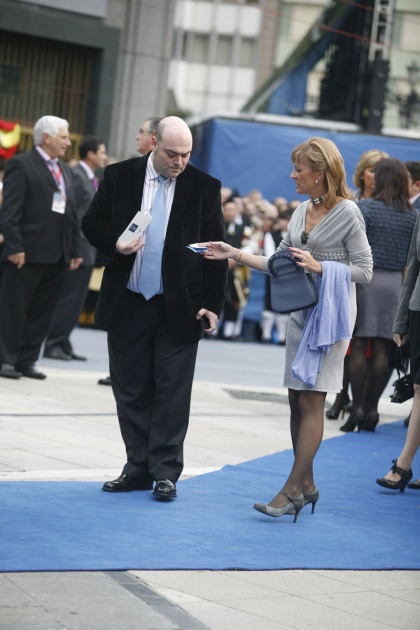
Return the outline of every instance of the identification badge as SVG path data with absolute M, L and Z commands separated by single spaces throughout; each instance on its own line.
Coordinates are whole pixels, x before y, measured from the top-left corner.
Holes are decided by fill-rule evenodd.
M 61 193 L 57 192 L 55 192 L 53 196 L 52 211 L 60 214 L 64 214 L 65 210 L 66 202 Z

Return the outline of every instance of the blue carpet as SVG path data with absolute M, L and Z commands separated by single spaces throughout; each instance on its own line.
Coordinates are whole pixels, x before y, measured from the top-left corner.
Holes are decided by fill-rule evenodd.
M 115 495 L 101 492 L 101 483 L 65 482 L 0 482 L 1 513 L 0 520 L 0 572 L 28 571 L 208 569 L 213 570 L 336 569 L 358 570 L 399 569 L 420 569 L 420 548 L 419 525 L 420 491 L 408 490 L 403 494 L 382 489 L 375 484 L 375 477 L 384 475 L 401 449 L 406 434 L 401 422 L 379 427 L 376 434 L 346 434 L 323 443 L 316 459 L 316 481 L 322 495 L 313 516 L 306 506 L 294 525 L 290 516 L 276 519 L 259 514 L 251 508 L 255 501 L 269 501 L 284 479 L 291 465 L 292 453 L 287 451 L 234 466 L 227 466 L 220 471 L 185 480 L 178 484 L 178 499 L 170 504 L 152 500 L 150 492 L 135 492 Z M 417 459 L 414 469 L 416 479 L 420 476 Z

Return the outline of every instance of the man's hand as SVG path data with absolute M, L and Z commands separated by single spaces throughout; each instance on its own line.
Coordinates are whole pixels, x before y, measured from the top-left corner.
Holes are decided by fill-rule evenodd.
M 83 260 L 83 258 L 74 258 L 70 260 L 69 266 L 69 270 L 71 271 L 75 270 L 82 264 Z
M 144 243 L 140 243 L 140 238 L 137 238 L 130 242 L 131 243 L 126 243 L 120 240 L 117 241 L 115 248 L 118 253 L 125 255 L 129 255 L 138 251 L 143 247 L 144 247 Z
M 215 331 L 218 321 L 218 316 L 212 312 L 208 310 L 204 309 L 200 309 L 196 317 L 197 320 L 201 320 L 199 319 L 204 316 L 205 317 L 209 320 L 210 326 L 209 328 L 204 328 L 205 332 L 209 334 Z
M 23 252 L 14 254 L 8 256 L 8 260 L 18 267 L 18 269 L 20 269 L 24 266 L 25 262 L 25 254 L 26 253 Z

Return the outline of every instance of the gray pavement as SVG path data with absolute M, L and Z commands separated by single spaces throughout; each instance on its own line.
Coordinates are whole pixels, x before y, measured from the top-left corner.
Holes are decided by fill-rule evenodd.
M 315 571 L 224 571 L 140 571 L 118 572 L 26 573 L 0 574 L 0 630 L 176 630 L 224 630 L 231 628 L 244 630 L 321 629 L 327 628 L 373 630 L 396 628 L 417 630 L 420 626 L 420 573 L 412 571 Z M 107 480 L 119 474 L 124 458 L 111 388 L 97 385 L 97 380 L 108 373 L 105 333 L 95 330 L 79 329 L 73 332 L 74 350 L 89 357 L 87 362 L 63 362 L 41 359 L 38 365 L 49 375 L 45 381 L 0 379 L 0 481 L 20 480 Z M 185 478 L 289 448 L 287 392 L 281 387 L 285 348 L 272 346 L 205 340 L 200 345 L 193 395 L 190 427 L 185 446 Z M 389 402 L 387 390 L 380 404 L 381 422 L 391 422 L 408 414 L 411 404 L 395 405 Z M 325 440 L 338 435 L 340 421 L 326 421 Z

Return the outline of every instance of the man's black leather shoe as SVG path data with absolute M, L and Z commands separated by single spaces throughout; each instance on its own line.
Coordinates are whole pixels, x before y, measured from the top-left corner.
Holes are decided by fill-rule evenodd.
M 34 364 L 23 364 L 15 366 L 17 370 L 22 373 L 22 375 L 26 377 L 35 379 L 40 380 L 46 379 L 47 375 L 43 373 L 36 370 Z
M 61 347 L 57 346 L 50 348 L 49 350 L 45 349 L 44 352 L 44 357 L 47 358 L 67 361 L 71 361 L 72 357 L 69 353 L 65 352 Z
M 110 376 L 108 376 L 104 378 L 100 378 L 98 381 L 98 384 L 104 385 L 108 385 L 111 386 L 111 380 Z
M 112 481 L 105 482 L 102 487 L 102 490 L 109 492 L 129 492 L 135 490 L 152 490 L 153 486 L 153 482 L 143 482 L 136 479 L 130 475 L 123 472 L 118 478 Z
M 87 357 L 81 356 L 82 355 L 78 355 L 73 352 L 71 352 L 70 357 L 72 360 L 83 361 L 87 361 Z
M 153 495 L 159 498 L 166 499 L 173 499 L 177 497 L 176 488 L 176 484 L 167 478 L 163 480 L 158 480 L 155 485 L 155 487 L 153 491 Z
M 0 376 L 2 377 L 14 379 L 18 379 L 22 376 L 22 372 L 18 371 L 13 365 L 5 363 L 3 363 L 0 368 Z

